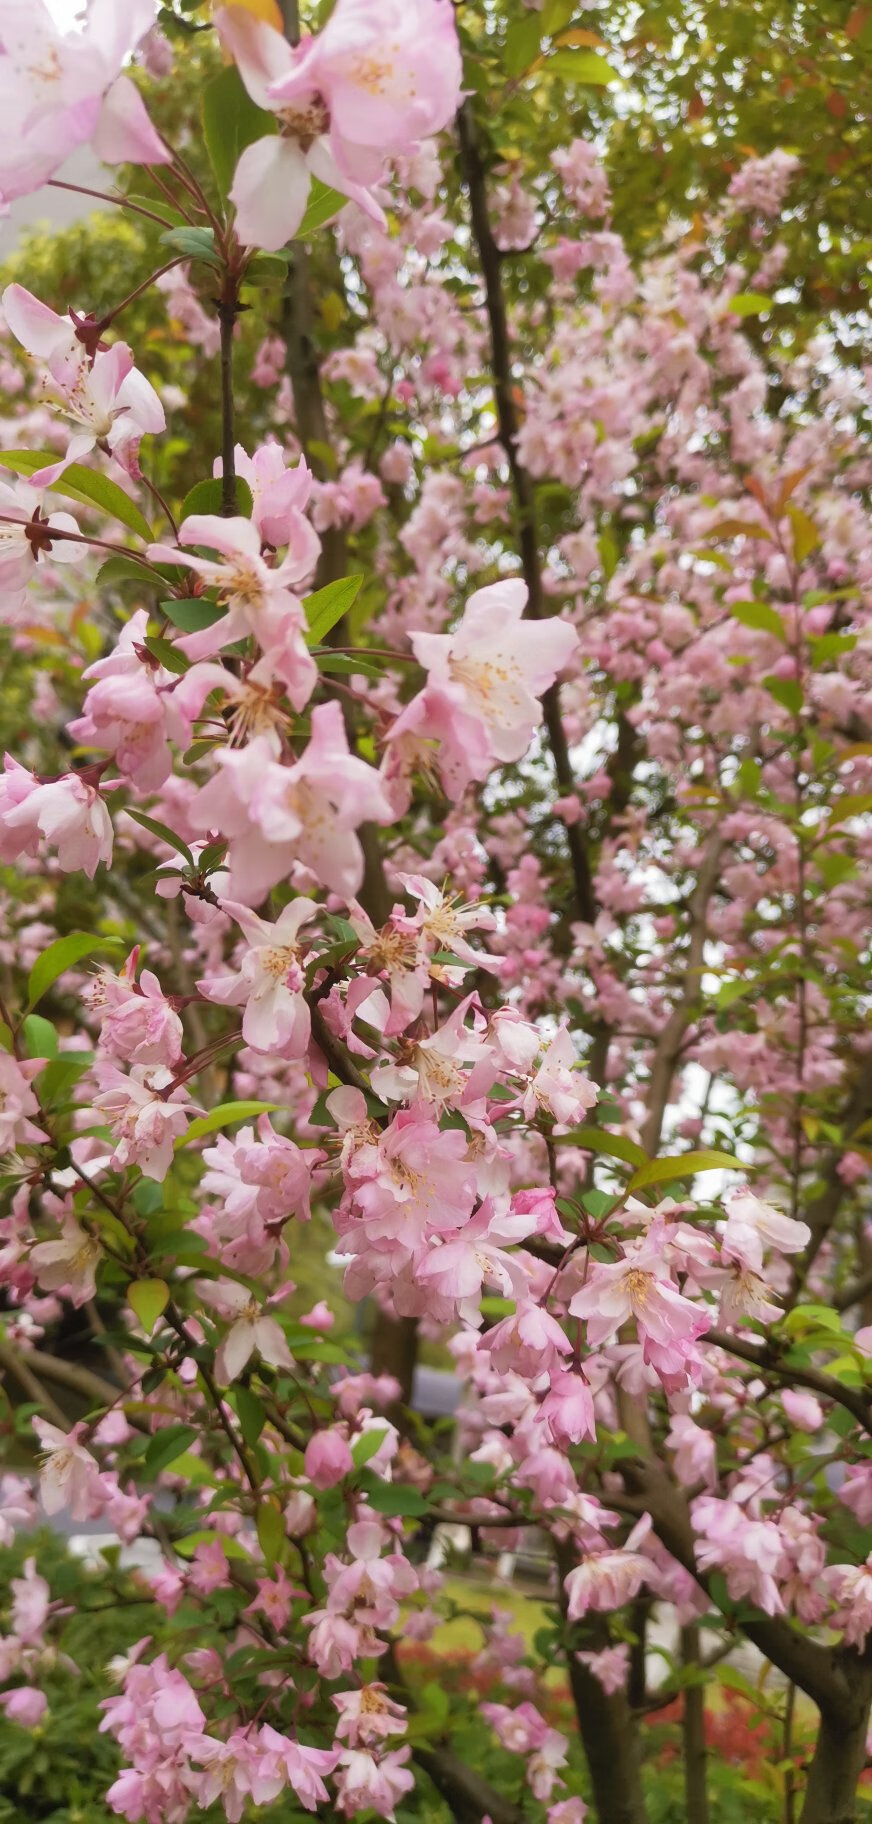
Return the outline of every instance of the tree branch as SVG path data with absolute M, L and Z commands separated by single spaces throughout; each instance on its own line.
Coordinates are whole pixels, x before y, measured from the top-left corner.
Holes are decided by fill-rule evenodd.
M 465 101 L 456 115 L 463 174 L 468 190 L 473 234 L 481 262 L 490 335 L 494 394 L 500 438 L 506 452 L 515 502 L 519 549 L 528 595 L 527 612 L 532 619 L 545 619 L 548 613 L 543 589 L 534 483 L 518 458 L 517 443 L 519 424 L 513 395 L 511 350 L 501 271 L 501 257 L 491 229 L 487 198 L 486 173 L 478 147 L 474 119 L 469 101 Z M 575 779 L 561 710 L 559 686 L 555 682 L 542 698 L 543 713 L 558 784 L 564 796 L 574 791 Z M 591 869 L 584 841 L 577 824 L 565 829 L 575 890 L 577 915 L 584 923 L 594 923 L 596 906 Z

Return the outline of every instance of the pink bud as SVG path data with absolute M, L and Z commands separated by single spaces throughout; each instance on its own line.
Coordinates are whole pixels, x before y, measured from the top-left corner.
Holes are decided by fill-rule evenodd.
M 340 1483 L 353 1467 L 353 1460 L 347 1441 L 336 1431 L 319 1431 L 311 1438 L 305 1452 L 304 1464 L 307 1477 L 317 1488 L 326 1489 Z
M 0 1704 L 6 1712 L 7 1717 L 25 1728 L 34 1728 L 40 1723 L 47 1707 L 47 1698 L 43 1692 L 33 1687 L 23 1686 L 0 1695 Z

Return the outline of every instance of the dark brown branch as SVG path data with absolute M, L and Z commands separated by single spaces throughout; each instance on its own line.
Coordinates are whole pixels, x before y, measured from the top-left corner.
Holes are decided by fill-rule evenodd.
M 769 1374 L 792 1385 L 803 1386 L 842 1406 L 852 1414 L 867 1433 L 872 1436 L 872 1404 L 861 1392 L 850 1388 L 824 1372 L 806 1367 L 793 1367 L 779 1360 L 771 1346 L 764 1345 L 758 1346 L 744 1339 L 716 1330 L 706 1332 L 706 1342 L 758 1367 L 762 1374 Z
M 710 835 L 704 850 L 689 909 L 690 935 L 680 996 L 662 1030 L 654 1051 L 647 1088 L 648 1113 L 641 1135 L 642 1146 L 651 1158 L 657 1155 L 665 1114 L 670 1100 L 673 1082 L 683 1043 L 699 1002 L 701 993 L 701 978 L 707 929 L 708 906 L 717 880 L 723 844 L 716 829 Z
M 489 216 L 485 169 L 478 145 L 471 104 L 466 100 L 456 115 L 463 173 L 468 190 L 473 233 L 481 262 L 490 335 L 494 394 L 500 436 L 508 461 L 516 510 L 519 552 L 528 593 L 528 613 L 532 619 L 546 619 L 548 612 L 543 586 L 534 484 L 520 461 L 517 449 L 519 423 L 513 395 L 512 358 L 501 270 L 501 255 L 494 238 Z M 574 791 L 575 778 L 561 712 L 559 687 L 556 683 L 543 695 L 543 713 L 558 784 L 564 796 Z M 590 864 L 579 826 L 569 825 L 566 834 L 574 883 L 577 917 L 585 923 L 594 923 L 596 908 Z

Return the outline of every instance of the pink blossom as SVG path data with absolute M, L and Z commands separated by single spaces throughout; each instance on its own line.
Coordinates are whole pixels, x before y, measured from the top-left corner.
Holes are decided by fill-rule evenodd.
M 92 0 L 85 23 L 63 34 L 41 0 L 21 4 L 7 0 L 0 51 L 0 199 L 5 203 L 33 192 L 46 182 L 75 148 L 90 139 L 98 157 L 107 163 L 137 162 L 164 163 L 170 155 L 149 120 L 142 99 L 130 79 L 120 73 L 129 54 L 154 23 L 155 0 Z
M 647 1238 L 626 1251 L 623 1259 L 614 1263 L 590 1262 L 587 1268 L 585 1284 L 573 1295 L 569 1307 L 570 1315 L 587 1319 L 587 1338 L 593 1348 L 614 1337 L 625 1322 L 635 1320 L 645 1356 L 660 1374 L 685 1378 L 687 1358 L 697 1338 L 711 1325 L 711 1315 L 706 1308 L 685 1297 L 675 1287 L 652 1227 Z
M 725 1205 L 727 1216 L 721 1239 L 722 1252 L 739 1260 L 745 1267 L 758 1274 L 762 1271 L 764 1249 L 771 1248 L 782 1254 L 798 1252 L 808 1244 L 812 1233 L 807 1224 L 791 1218 L 748 1192 L 737 1192 L 727 1197 Z
M 564 1579 L 567 1601 L 567 1612 L 570 1620 L 579 1620 L 590 1611 L 600 1611 L 620 1608 L 636 1595 L 649 1574 L 650 1564 L 646 1558 L 629 1548 L 588 1554 Z
M 565 1449 L 571 1444 L 587 1439 L 595 1442 L 596 1430 L 593 1396 L 590 1386 L 580 1371 L 551 1369 L 550 1389 L 539 1410 L 539 1419 L 545 1436 L 556 1445 Z
M 12 1597 L 12 1624 L 14 1632 L 22 1642 L 31 1643 L 41 1640 L 50 1605 L 50 1589 L 45 1579 L 36 1572 L 36 1560 L 32 1557 L 25 1561 L 23 1577 L 11 1579 L 10 1586 Z
M 3 833 L 12 832 L 12 846 L 6 845 L 8 854 L 33 853 L 40 835 L 57 847 L 57 863 L 64 872 L 83 872 L 92 879 L 100 862 L 110 865 L 113 848 L 113 831 L 108 811 L 97 790 L 77 773 L 69 773 L 52 782 L 35 783 L 11 810 L 0 807 Z
M 343 1480 L 353 1469 L 353 1458 L 346 1439 L 337 1429 L 327 1429 L 314 1432 L 306 1447 L 304 1459 L 305 1476 L 319 1489 L 331 1488 Z
M 294 1739 L 280 1734 L 269 1725 L 264 1725 L 259 1732 L 258 1743 L 264 1754 L 275 1758 L 284 1778 L 293 1790 L 298 1801 L 306 1810 L 315 1811 L 319 1805 L 328 1803 L 328 1793 L 324 1781 L 334 1770 L 338 1760 L 337 1751 L 313 1748 Z
M 824 1414 L 820 1403 L 814 1395 L 804 1390 L 785 1388 L 781 1394 L 781 1402 L 785 1413 L 790 1423 L 800 1431 L 812 1434 L 820 1431 L 824 1422 Z
M 503 1319 L 483 1336 L 480 1347 L 487 1351 L 494 1367 L 501 1373 L 514 1372 L 532 1378 L 560 1367 L 560 1357 L 571 1353 L 571 1344 L 560 1324 L 542 1307 L 528 1299 L 520 1300 L 514 1313 Z
M 88 1004 L 101 1020 L 101 1048 L 109 1056 L 119 1062 L 175 1066 L 182 1056 L 183 1027 L 179 1016 L 164 996 L 158 978 L 150 970 L 143 970 L 137 983 L 135 973 L 139 952 L 137 946 L 117 975 L 102 968 L 95 973 L 86 992 Z
M 414 698 L 393 725 L 391 742 L 408 732 L 425 730 L 443 743 L 439 761 L 446 787 L 456 796 L 471 779 L 484 779 L 492 765 L 521 759 L 543 717 L 539 698 L 567 663 L 577 645 L 577 636 L 568 623 L 557 619 L 534 623 L 522 619 L 528 591 L 520 579 L 509 579 L 473 593 L 455 630 L 447 635 L 416 633 L 411 636 L 414 654 L 428 673 L 428 683 L 419 697 Z
M 51 1516 L 68 1507 L 73 1520 L 91 1519 L 104 1505 L 96 1461 L 79 1441 L 83 1428 L 78 1424 L 67 1434 L 37 1416 L 31 1422 L 41 1447 L 40 1497 L 45 1513 Z
M 106 1120 L 116 1139 L 113 1160 L 120 1166 L 136 1162 L 145 1176 L 162 1181 L 172 1164 L 174 1141 L 185 1133 L 192 1109 L 186 1090 L 172 1087 L 172 1074 L 164 1068 L 137 1065 L 126 1075 L 109 1063 L 98 1063 L 95 1068 L 99 1089 L 93 1100 L 94 1106 Z
M 181 546 L 205 546 L 219 554 L 215 559 L 185 552 L 184 563 L 217 592 L 217 599 L 228 611 L 208 627 L 184 637 L 181 645 L 191 659 L 201 660 L 251 633 L 268 658 L 273 674 L 281 680 L 295 709 L 301 710 L 308 701 L 317 679 L 317 669 L 303 637 L 305 623 L 301 604 L 291 589 L 312 571 L 312 546 L 306 539 L 287 551 L 279 565 L 267 565 L 261 554 L 261 534 L 254 522 L 238 516 L 190 515 L 178 529 Z M 156 563 L 179 563 L 178 548 L 155 544 L 149 547 L 149 557 Z
M 247 1044 L 264 1052 L 280 1050 L 288 1057 L 304 1057 L 309 1043 L 311 1022 L 308 1005 L 304 997 L 305 977 L 297 941 L 301 927 L 312 919 L 318 909 L 312 900 L 302 897 L 292 900 L 272 924 L 229 899 L 222 904 L 241 928 L 248 945 L 238 971 L 226 977 L 201 979 L 197 985 L 207 998 L 225 1005 L 245 1005 L 241 1032 Z
M 394 1819 L 396 1804 L 414 1788 L 414 1777 L 406 1765 L 412 1751 L 407 1747 L 385 1754 L 377 1761 L 371 1753 L 362 1749 L 347 1749 L 341 1755 L 336 1780 L 337 1799 L 341 1810 L 348 1816 L 370 1808 L 391 1824 Z
M 96 1270 L 103 1257 L 103 1250 L 98 1240 L 82 1229 L 73 1214 L 69 1213 L 64 1218 L 60 1240 L 39 1242 L 31 1251 L 30 1258 L 40 1284 L 47 1290 L 61 1292 L 77 1308 L 91 1300 L 96 1294 Z
M 47 1140 L 47 1134 L 29 1118 L 40 1113 L 39 1101 L 29 1085 L 42 1069 L 44 1061 L 39 1059 L 18 1060 L 9 1052 L 0 1048 L 0 1148 L 5 1153 L 24 1143 L 37 1143 Z
M 51 531 L 79 534 L 79 527 L 75 519 L 67 513 L 42 514 L 42 492 L 28 481 L 0 481 L 0 588 L 3 620 L 16 625 L 21 601 L 28 584 L 37 577 L 37 565 L 43 552 L 50 556 L 52 563 L 68 563 L 81 561 L 87 553 L 83 544 L 61 538 L 51 539 Z
M 60 316 L 18 284 L 11 284 L 2 295 L 2 307 L 10 329 L 30 355 L 42 363 L 44 388 L 48 402 L 53 403 L 75 425 L 63 458 L 34 473 L 32 483 L 47 486 L 67 468 L 103 441 L 127 471 L 134 474 L 141 435 L 165 430 L 165 415 L 159 397 L 149 382 L 135 367 L 131 349 L 120 341 L 90 357 L 70 318 Z
M 25 1685 L 0 1694 L 0 1706 L 5 1712 L 6 1718 L 24 1728 L 36 1728 L 41 1722 L 48 1706 L 48 1700 L 44 1692 L 32 1686 Z
M 201 1296 L 232 1321 L 231 1327 L 221 1342 L 215 1358 L 216 1376 L 221 1384 L 228 1385 L 237 1379 L 253 1353 L 258 1352 L 263 1361 L 276 1368 L 292 1368 L 293 1363 L 284 1333 L 276 1318 L 269 1316 L 260 1302 L 240 1283 L 222 1279 L 217 1285 L 201 1285 Z
M 391 1699 L 383 1683 L 366 1684 L 355 1690 L 333 1694 L 332 1701 L 339 1713 L 336 1731 L 337 1738 L 347 1741 L 350 1747 L 374 1747 L 391 1735 L 405 1732 L 407 1713 L 405 1707 Z
M 152 661 L 143 643 L 148 631 L 148 613 L 145 609 L 136 612 L 121 631 L 115 650 L 86 669 L 82 676 L 98 680 L 85 696 L 83 715 L 68 724 L 71 735 L 80 742 L 112 754 L 121 770 L 142 791 L 158 790 L 170 773 L 172 762 L 170 739 L 183 749 L 190 739 L 190 723 L 181 712 L 181 699 L 174 693 L 175 677 Z
M 576 1657 L 597 1679 L 607 1694 L 612 1695 L 621 1690 L 626 1689 L 629 1674 L 630 1658 L 629 1644 L 621 1643 L 596 1652 L 592 1651 L 577 1651 Z
M 836 1564 L 824 1569 L 822 1581 L 834 1606 L 830 1624 L 843 1630 L 844 1644 L 862 1649 L 868 1634 L 872 1628 L 872 1556 L 861 1565 Z

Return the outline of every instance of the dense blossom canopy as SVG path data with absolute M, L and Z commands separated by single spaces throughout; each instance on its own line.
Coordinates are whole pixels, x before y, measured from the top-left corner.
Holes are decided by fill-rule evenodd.
M 337 0 L 308 22 L 266 0 L 181 10 L 178 43 L 160 33 L 154 0 L 92 0 L 83 27 L 63 32 L 31 1 L 0 16 L 0 196 L 32 194 L 77 143 L 124 169 L 113 197 L 141 228 L 142 268 L 123 298 L 37 296 L 18 278 L 3 291 L 0 616 L 11 687 L 33 691 L 29 717 L 10 711 L 0 813 L 6 919 L 0 1061 L 2 1367 L 28 1402 L 18 1426 L 42 1467 L 0 1481 L 0 1539 L 43 1514 L 101 1524 L 134 1551 L 137 1597 L 157 1619 L 116 1666 L 100 1724 L 119 1749 L 105 1804 L 132 1824 L 178 1824 L 208 1807 L 234 1824 L 260 1808 L 411 1819 L 430 1790 L 464 1821 L 647 1824 L 637 1734 L 649 1709 L 652 1619 L 671 1640 L 661 1706 L 683 1693 L 688 1819 L 706 1824 L 703 1725 L 705 1676 L 744 1640 L 774 1669 L 785 1804 L 802 1790 L 804 1824 L 847 1824 L 863 1769 L 872 1677 L 869 1151 L 872 610 L 867 377 L 828 319 L 793 338 L 783 238 L 802 149 L 748 154 L 704 211 L 679 212 L 644 252 L 617 228 L 604 133 L 576 131 L 554 92 L 609 85 L 608 46 L 555 0 L 512 16 L 438 0 Z M 417 1683 L 411 1656 L 457 1603 L 438 1543 L 452 1526 L 485 1557 L 537 1544 L 554 1568 L 547 1627 L 525 1643 L 498 1604 L 482 1623 L 480 1723 L 499 1749 L 493 1779 L 455 1748 L 445 1694 Z M 44 1680 L 68 1613 L 32 1557 L 13 1586 L 0 1704 L 19 1730 L 45 1727 Z M 461 1391 L 452 1440 L 413 1409 L 420 1348 L 451 1364 Z M 559 1653 L 568 1668 L 577 1732 L 554 1727 L 545 1672 Z M 72 1310 L 106 1350 L 100 1373 L 57 1350 Z M 202 118 L 172 123 L 173 46 L 202 94 Z M 206 362 L 221 436 L 204 436 L 191 402 Z M 338 1267 L 306 1296 L 306 1255 L 329 1250 Z M 516 131 L 521 97 L 541 109 L 542 139 Z M 154 353 L 170 338 L 175 381 Z

